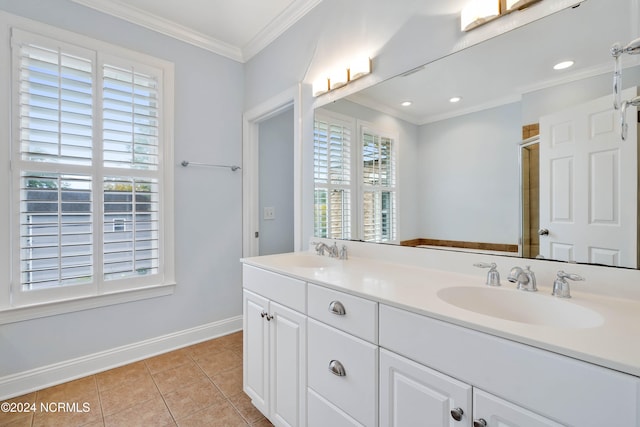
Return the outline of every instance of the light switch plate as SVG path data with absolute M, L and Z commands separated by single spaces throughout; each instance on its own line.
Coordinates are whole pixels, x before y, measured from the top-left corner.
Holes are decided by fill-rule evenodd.
M 275 219 L 275 207 L 264 207 L 263 218 L 265 220 L 271 220 Z

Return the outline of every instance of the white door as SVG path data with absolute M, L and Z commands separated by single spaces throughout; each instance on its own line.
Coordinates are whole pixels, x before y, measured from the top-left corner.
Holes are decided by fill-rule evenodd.
M 244 324 L 243 333 L 243 389 L 251 399 L 254 406 L 264 414 L 268 416 L 269 404 L 268 396 L 269 378 L 269 326 L 263 314 L 268 312 L 268 299 L 244 290 L 243 295 Z
M 473 420 L 477 421 L 477 425 L 483 425 L 481 420 L 485 421 L 487 427 L 561 427 L 562 425 L 532 412 L 528 410 L 477 389 L 473 389 Z
M 269 314 L 274 317 L 269 317 L 270 339 L 270 419 L 276 426 L 304 426 L 306 419 L 306 316 L 271 301 Z
M 620 133 L 619 111 L 613 110 L 610 95 L 540 118 L 540 232 L 549 231 L 540 235 L 540 255 L 548 259 L 581 262 L 637 268 L 638 247 L 637 167 L 638 154 L 637 145 L 637 108 L 628 108 L 627 115 L 629 129 L 627 141 L 622 141 Z M 637 92 L 637 87 L 623 91 L 623 99 L 633 98 Z
M 423 426 L 438 427 L 471 426 L 471 406 L 472 390 L 471 386 L 390 352 L 380 349 L 380 427 L 406 427 Z

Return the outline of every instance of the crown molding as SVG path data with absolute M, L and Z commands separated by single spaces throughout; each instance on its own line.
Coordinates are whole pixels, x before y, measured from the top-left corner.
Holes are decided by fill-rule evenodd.
M 228 58 L 243 63 L 262 50 L 321 2 L 323 0 L 294 0 L 288 7 L 257 34 L 242 48 L 229 44 L 177 23 L 126 4 L 120 0 L 71 0 L 76 3 L 146 28 Z
M 319 4 L 323 0 L 294 0 L 284 11 L 275 18 L 264 28 L 255 35 L 242 49 L 243 57 L 245 62 L 249 60 L 276 39 Z
M 76 3 L 124 20 L 198 47 L 231 59 L 238 62 L 244 62 L 242 52 L 240 48 L 216 39 L 174 22 L 142 10 L 125 4 L 119 0 L 71 0 Z

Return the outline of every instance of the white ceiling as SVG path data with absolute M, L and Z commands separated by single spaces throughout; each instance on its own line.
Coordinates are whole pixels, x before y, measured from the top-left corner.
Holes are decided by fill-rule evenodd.
M 561 83 L 613 71 L 613 60 L 609 52 L 611 45 L 616 41 L 625 44 L 635 37 L 635 31 L 628 13 L 628 2 L 587 1 L 576 8 L 571 8 L 512 31 L 506 36 L 497 37 L 429 64 L 412 74 L 408 73 L 364 90 L 349 97 L 352 101 L 374 108 L 416 124 L 423 124 L 519 100 L 523 94 Z M 572 68 L 561 71 L 552 70 L 553 65 L 564 60 L 572 60 L 576 62 Z M 624 57 L 624 65 L 635 65 L 637 57 Z M 462 101 L 456 104 L 447 102 L 452 96 L 462 96 Z M 414 103 L 405 109 L 399 104 L 407 99 Z
M 260 51 L 322 1 L 320 0 L 142 0 L 72 0 L 78 3 L 190 43 L 240 62 L 244 62 Z

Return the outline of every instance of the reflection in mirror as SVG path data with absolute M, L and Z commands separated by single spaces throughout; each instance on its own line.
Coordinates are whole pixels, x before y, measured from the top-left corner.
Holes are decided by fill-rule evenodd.
M 631 3 L 593 0 L 547 17 L 364 90 L 316 110 L 315 165 L 315 236 L 478 252 L 625 267 L 638 268 L 638 136 L 621 141 L 619 129 L 620 112 L 613 110 L 611 45 L 618 41 L 626 42 L 636 36 L 630 23 Z M 623 57 L 625 100 L 636 96 L 640 77 L 637 57 Z M 564 70 L 554 70 L 552 65 L 570 59 L 575 65 Z M 637 115 L 637 108 L 629 107 L 626 120 Z M 453 96 L 462 98 L 457 103 L 448 102 Z

